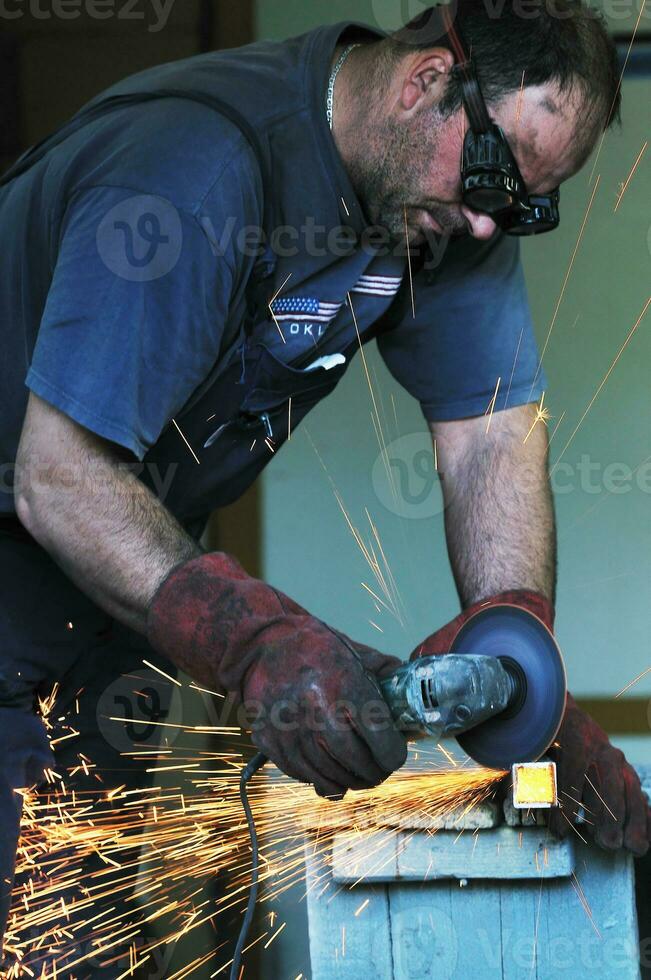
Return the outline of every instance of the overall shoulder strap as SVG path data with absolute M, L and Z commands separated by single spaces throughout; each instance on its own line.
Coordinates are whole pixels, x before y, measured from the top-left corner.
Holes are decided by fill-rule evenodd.
M 164 98 L 176 98 L 190 100 L 210 107 L 233 123 L 242 133 L 253 150 L 260 168 L 266 200 L 270 186 L 270 176 L 266 158 L 259 138 L 255 130 L 246 118 L 230 104 L 218 97 L 193 89 L 162 88 L 149 91 L 137 92 L 111 96 L 83 110 L 47 137 L 27 150 L 0 178 L 0 186 L 4 186 L 30 169 L 49 152 L 85 126 L 115 109 L 125 106 L 144 103 Z
M 260 295 L 268 293 L 267 283 L 274 272 L 275 260 L 269 244 L 274 226 L 274 201 L 270 167 L 258 135 L 249 121 L 229 103 L 216 96 L 193 89 L 160 88 L 154 90 L 111 96 L 83 110 L 49 136 L 26 151 L 12 167 L 0 177 L 0 188 L 25 173 L 46 156 L 49 152 L 85 126 L 118 108 L 166 98 L 184 99 L 208 106 L 227 119 L 238 128 L 253 150 L 260 172 L 263 191 L 263 207 L 262 238 L 260 258 L 254 267 L 247 289 L 247 303 L 251 309 L 260 306 Z

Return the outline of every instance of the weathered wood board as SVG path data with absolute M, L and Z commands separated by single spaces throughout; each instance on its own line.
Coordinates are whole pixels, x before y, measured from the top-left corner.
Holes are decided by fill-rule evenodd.
M 640 980 L 634 861 L 624 852 L 610 854 L 582 843 L 577 837 L 560 845 L 550 840 L 542 826 L 519 826 L 467 832 L 382 829 L 372 836 L 372 845 L 340 828 L 326 863 L 307 846 L 308 880 L 308 906 L 313 980 L 566 980 Z M 651 792 L 651 766 L 639 771 L 646 790 Z M 547 864 L 541 857 L 540 846 L 547 847 Z

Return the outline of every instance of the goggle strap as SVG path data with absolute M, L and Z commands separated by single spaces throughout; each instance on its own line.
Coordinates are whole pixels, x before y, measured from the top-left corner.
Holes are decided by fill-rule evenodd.
M 476 133 L 488 132 L 491 127 L 491 120 L 478 84 L 471 55 L 460 30 L 455 24 L 448 5 L 444 5 L 441 9 L 442 18 L 450 44 L 463 77 L 464 100 L 472 130 Z

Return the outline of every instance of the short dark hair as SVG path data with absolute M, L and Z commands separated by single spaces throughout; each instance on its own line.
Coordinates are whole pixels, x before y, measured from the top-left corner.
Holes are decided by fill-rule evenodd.
M 617 49 L 600 14 L 581 0 L 506 0 L 502 8 L 491 0 L 457 0 L 449 9 L 471 52 L 481 87 L 487 101 L 495 103 L 523 85 L 531 86 L 554 82 L 561 92 L 569 92 L 578 86 L 592 117 L 602 121 L 604 130 L 620 118 L 621 96 Z M 392 54 L 399 57 L 414 49 L 450 45 L 444 29 L 439 7 L 429 9 L 391 37 L 388 42 Z M 462 105 L 461 73 L 453 70 L 445 97 L 439 108 L 444 115 L 454 111 Z

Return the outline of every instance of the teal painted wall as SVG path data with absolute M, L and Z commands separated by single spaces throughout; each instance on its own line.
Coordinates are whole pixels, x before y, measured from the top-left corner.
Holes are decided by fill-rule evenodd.
M 551 444 L 560 542 L 558 633 L 566 658 L 570 685 L 576 694 L 611 697 L 651 663 L 651 307 L 568 447 L 564 448 L 647 301 L 651 276 L 651 151 L 645 155 L 616 214 L 616 197 L 648 135 L 651 80 L 628 80 L 624 86 L 624 126 L 606 137 L 590 184 L 591 166 L 562 189 L 563 224 L 556 234 L 524 243 L 524 262 L 538 337 L 545 342 L 597 177 L 600 181 L 544 359 L 550 386 L 545 398 L 558 428 Z M 359 357 L 334 396 L 319 406 L 265 472 L 262 485 L 264 518 L 263 546 L 266 577 L 320 616 L 360 640 L 403 656 L 425 635 L 456 613 L 458 604 L 446 557 L 438 486 L 434 485 L 424 505 L 408 503 L 425 486 L 413 469 L 415 454 L 429 443 L 419 408 L 391 379 L 375 351 L 370 350 L 369 367 L 391 456 L 406 463 L 409 480 L 398 506 L 391 500 L 371 414 L 372 402 Z M 258 29 L 261 37 L 281 37 L 299 33 L 321 23 L 353 18 L 391 29 L 399 4 L 372 0 L 314 2 L 259 0 Z M 295 895 L 278 908 L 289 927 L 265 954 L 263 976 L 309 977 L 304 906 Z M 382 607 L 379 612 L 362 582 L 377 590 L 377 582 L 353 538 L 333 492 L 335 486 L 366 542 L 372 540 L 367 511 L 374 522 L 400 598 L 400 621 Z M 616 739 L 634 761 L 651 761 L 651 738 Z M 624 32 L 636 21 L 635 9 L 610 9 L 612 27 Z M 630 694 L 651 697 L 650 674 Z
M 651 619 L 651 392 L 648 366 L 651 361 L 651 309 L 644 319 L 569 447 L 562 451 L 648 298 L 651 266 L 651 151 L 644 157 L 616 214 L 614 210 L 617 194 L 647 137 L 651 80 L 629 80 L 624 85 L 624 126 L 607 135 L 589 184 L 593 163 L 562 189 L 562 230 L 523 244 L 524 262 L 536 327 L 541 346 L 545 341 L 597 178 L 600 182 L 544 359 L 550 383 L 546 401 L 559 427 L 552 442 L 560 542 L 559 635 L 565 651 L 571 685 L 579 694 L 613 695 L 651 662 L 649 638 Z M 438 493 L 413 518 L 392 513 L 371 414 L 371 400 L 359 357 L 335 395 L 316 409 L 263 476 L 264 521 L 264 553 L 267 575 L 325 618 L 357 637 L 404 656 L 425 633 L 457 610 L 457 602 L 446 560 Z M 399 4 L 369 0 L 305 4 L 259 0 L 259 33 L 263 36 L 286 35 L 324 21 L 357 16 L 363 20 L 380 11 L 385 19 Z M 368 354 L 376 393 L 383 406 L 385 442 L 402 441 L 390 449 L 412 466 L 415 448 L 428 444 L 419 407 L 392 380 L 373 350 Z M 351 535 L 332 491 L 335 484 L 356 526 L 369 528 L 365 508 L 376 524 L 405 609 L 402 623 L 376 608 L 361 582 L 376 588 L 370 570 Z M 651 695 L 651 675 L 633 693 Z M 411 468 L 412 493 L 424 488 Z

